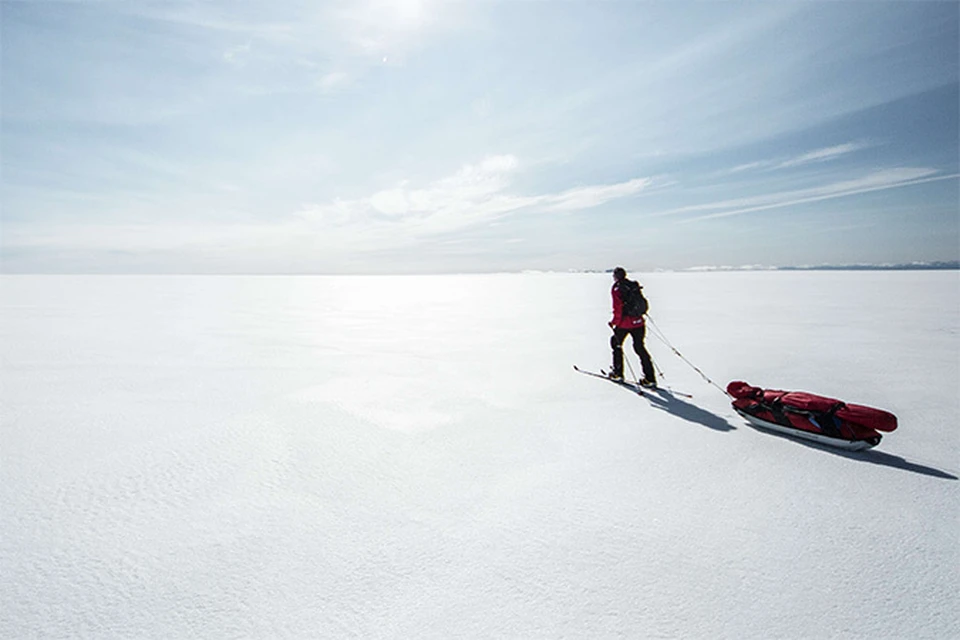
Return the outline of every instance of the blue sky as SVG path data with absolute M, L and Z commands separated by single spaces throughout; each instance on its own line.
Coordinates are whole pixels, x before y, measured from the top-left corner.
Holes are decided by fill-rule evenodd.
M 398 273 L 607 268 L 620 263 L 638 271 L 722 265 L 803 265 L 957 260 L 960 256 L 960 83 L 960 4 L 953 2 L 649 2 L 366 0 L 22 2 L 2 0 L 2 259 L 5 272 Z

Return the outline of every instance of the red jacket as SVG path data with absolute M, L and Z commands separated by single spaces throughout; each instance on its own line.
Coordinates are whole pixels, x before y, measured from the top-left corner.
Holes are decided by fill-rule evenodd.
M 643 317 L 635 317 L 623 315 L 623 302 L 620 290 L 620 282 L 615 282 L 612 287 L 611 292 L 613 304 L 613 320 L 609 323 L 611 327 L 626 329 L 635 329 L 644 326 L 644 321 Z

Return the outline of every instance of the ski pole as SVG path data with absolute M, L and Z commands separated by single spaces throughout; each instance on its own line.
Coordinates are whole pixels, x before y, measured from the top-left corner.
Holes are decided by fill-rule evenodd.
M 733 398 L 729 393 L 714 382 L 696 366 L 685 357 L 669 342 L 652 317 L 647 315 L 654 329 L 654 335 L 677 355 L 683 361 L 701 376 L 705 380 L 729 397 Z
M 639 379 L 636 374 L 632 367 L 630 360 L 624 352 L 624 359 L 631 374 L 635 381 L 639 384 Z
M 690 394 L 676 390 L 664 382 L 661 384 L 657 383 L 671 394 L 690 398 L 694 397 Z M 667 377 L 662 369 L 652 355 L 650 357 L 651 361 L 655 368 L 659 381 L 664 381 Z

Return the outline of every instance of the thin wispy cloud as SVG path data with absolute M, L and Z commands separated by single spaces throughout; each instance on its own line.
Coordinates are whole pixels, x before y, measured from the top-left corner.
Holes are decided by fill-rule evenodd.
M 418 236 L 449 232 L 483 223 L 492 222 L 506 215 L 523 211 L 558 212 L 592 209 L 612 201 L 636 195 L 653 183 L 652 178 L 636 178 L 619 183 L 575 186 L 558 192 L 527 195 L 514 193 L 509 190 L 513 174 L 521 167 L 519 161 L 513 154 L 488 156 L 477 163 L 465 165 L 453 174 L 421 187 L 415 187 L 404 181 L 392 188 L 378 191 L 369 196 L 350 200 L 336 199 L 328 203 L 304 207 L 296 216 L 314 223 L 368 228 L 380 224 L 402 225 Z
M 743 163 L 716 173 L 717 176 L 729 176 L 754 171 L 767 171 L 800 167 L 807 165 L 830 162 L 870 147 L 870 144 L 862 142 L 849 142 L 816 149 L 786 158 L 771 158 Z
M 771 166 L 771 161 L 753 161 L 755 162 L 744 163 L 720 172 L 716 175 L 731 175 L 762 168 L 767 168 Z
M 348 84 L 349 80 L 349 76 L 346 72 L 340 71 L 331 71 L 321 76 L 317 82 L 317 86 L 324 92 L 331 92 Z
M 814 163 L 818 163 L 833 160 L 845 155 L 867 148 L 869 145 L 862 143 L 846 143 L 829 147 L 818 149 L 784 161 L 776 165 L 776 168 L 789 168 Z
M 653 179 L 645 177 L 632 179 L 624 182 L 606 185 L 594 185 L 572 188 L 552 196 L 545 196 L 545 209 L 553 211 L 565 211 L 584 210 L 598 207 L 608 202 L 637 194 L 653 184 Z
M 657 215 L 674 215 L 713 210 L 721 210 L 709 214 L 688 218 L 682 221 L 687 223 L 711 219 L 734 216 L 853 196 L 862 194 L 946 180 L 956 180 L 960 174 L 936 175 L 936 170 L 925 168 L 897 168 L 877 171 L 861 178 L 836 182 L 819 187 L 764 195 L 751 198 L 702 204 L 661 212 Z
M 221 47 L 221 57 L 229 66 L 247 71 L 244 83 L 259 83 L 266 88 L 305 92 L 315 89 L 324 94 L 339 86 L 348 76 L 359 76 L 385 63 L 397 64 L 447 27 L 446 16 L 456 12 L 456 6 L 434 0 L 339 0 L 305 4 L 281 0 L 280 11 L 270 11 L 268 5 L 246 4 L 212 0 L 208 2 L 126 3 L 116 9 L 124 14 L 153 24 L 156 34 L 182 30 L 194 39 L 204 39 Z

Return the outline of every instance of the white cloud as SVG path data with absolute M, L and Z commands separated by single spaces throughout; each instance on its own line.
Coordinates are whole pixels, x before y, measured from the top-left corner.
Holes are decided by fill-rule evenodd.
M 484 157 L 479 163 L 465 165 L 449 176 L 415 189 L 406 181 L 364 197 L 332 200 L 323 204 L 305 205 L 293 216 L 281 221 L 241 224 L 225 224 L 192 222 L 118 225 L 94 224 L 21 225 L 10 229 L 5 240 L 8 246 L 32 249 L 141 252 L 190 254 L 207 258 L 291 261 L 325 260 L 334 265 L 367 252 L 415 246 L 421 240 L 483 224 L 492 224 L 510 214 L 562 212 L 593 207 L 639 194 L 656 181 L 650 178 L 636 178 L 618 183 L 580 186 L 553 193 L 525 195 L 510 192 L 511 179 L 521 165 L 514 155 Z M 834 182 L 817 187 L 695 205 L 664 212 L 660 215 L 700 214 L 683 222 L 732 216 L 940 180 L 957 179 L 960 174 L 938 175 L 934 169 L 903 167 L 876 171 L 855 179 Z
M 679 208 L 661 212 L 656 215 L 673 215 L 714 211 L 708 214 L 686 219 L 685 222 L 732 216 L 821 201 L 924 183 L 959 178 L 960 174 L 938 175 L 936 169 L 924 168 L 901 167 L 875 171 L 860 178 L 836 182 L 812 188 L 760 195 L 756 197 L 715 202 Z
M 848 142 L 803 153 L 796 156 L 785 158 L 760 160 L 741 164 L 719 172 L 714 175 L 727 176 L 757 170 L 764 171 L 791 168 L 814 163 L 826 162 L 869 147 L 869 144 L 860 142 Z
M 607 185 L 599 185 L 574 188 L 546 198 L 548 210 L 563 211 L 592 208 L 603 204 L 609 201 L 633 195 L 638 193 L 652 184 L 652 178 L 637 178 L 625 182 Z
M 653 183 L 650 178 L 637 178 L 620 183 L 581 186 L 554 193 L 522 195 L 509 193 L 510 180 L 521 164 L 513 154 L 487 156 L 477 163 L 465 165 L 453 174 L 420 188 L 412 188 L 407 181 L 365 197 L 309 206 L 297 213 L 298 217 L 323 226 L 351 227 L 365 232 L 386 224 L 394 233 L 414 238 L 448 232 L 482 223 L 491 223 L 506 215 L 525 210 L 549 212 L 571 211 L 596 207 L 610 201 L 635 195 Z
M 745 163 L 734 167 L 720 173 L 723 175 L 734 174 L 761 168 L 767 167 L 770 165 L 770 161 L 754 161 L 756 162 Z
M 369 200 L 371 206 L 378 211 L 389 216 L 400 216 L 408 213 L 411 209 L 411 203 L 407 198 L 405 190 L 401 188 L 397 188 L 379 192 L 373 195 Z
M 500 155 L 496 156 L 490 156 L 484 159 L 479 166 L 480 171 L 489 173 L 508 172 L 515 170 L 518 166 L 518 161 L 516 157 L 512 155 Z
M 317 85 L 322 92 L 328 93 L 346 84 L 349 78 L 348 74 L 342 71 L 331 71 L 321 76 L 317 82 Z
M 776 168 L 786 168 L 798 166 L 811 163 L 827 161 L 865 148 L 869 145 L 862 143 L 846 143 L 812 151 L 779 163 Z
M 244 66 L 252 48 L 252 43 L 248 41 L 244 44 L 231 47 L 226 50 L 223 55 L 224 60 L 230 64 L 239 67 Z
M 305 205 L 296 213 L 296 217 L 311 223 L 330 226 L 342 226 L 349 223 L 364 212 L 363 202 L 355 200 L 345 200 L 337 198 L 332 201 L 323 205 L 309 204 Z

